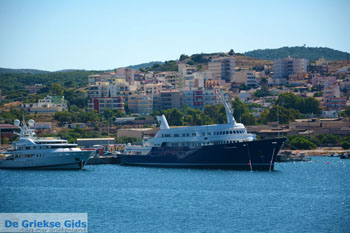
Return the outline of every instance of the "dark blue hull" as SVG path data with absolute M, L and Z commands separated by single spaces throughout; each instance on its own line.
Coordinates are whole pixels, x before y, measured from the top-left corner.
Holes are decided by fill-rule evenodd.
M 277 138 L 275 139 L 270 139 L 247 142 L 236 143 L 217 145 L 205 146 L 192 148 L 188 147 L 155 147 L 150 151 L 148 155 L 124 155 L 120 156 L 120 163 L 123 165 L 146 166 L 164 167 L 199 168 L 235 169 L 269 170 L 273 170 L 275 160 L 280 149 L 286 139 L 284 138 Z

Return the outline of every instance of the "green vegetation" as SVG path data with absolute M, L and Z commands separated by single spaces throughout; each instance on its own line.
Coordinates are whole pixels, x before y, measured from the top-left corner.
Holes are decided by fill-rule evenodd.
M 321 112 L 320 102 L 314 98 L 313 97 L 309 97 L 305 98 L 296 96 L 292 93 L 283 93 L 281 94 L 280 94 L 276 102 L 276 104 L 284 107 L 284 108 L 297 110 L 301 113 L 305 114 L 312 113 L 318 116 Z
M 341 147 L 346 150 L 350 149 L 350 142 L 346 141 L 344 141 L 343 143 L 342 141 Z
M 138 64 L 136 65 L 132 65 L 125 67 L 128 68 L 137 70 L 141 70 L 140 71 L 151 67 L 156 64 L 162 64 L 165 62 L 157 61 L 153 61 L 151 62 Z
M 143 68 L 141 71 L 147 72 L 148 71 L 162 72 L 167 71 L 177 71 L 177 64 L 175 60 L 168 60 L 170 61 L 165 61 L 165 62 L 161 64 L 157 63 L 152 65 L 152 66 L 147 68 Z
M 257 90 L 254 94 L 254 96 L 259 98 L 261 97 L 272 96 L 272 94 L 268 89 L 266 86 L 263 86 L 261 89 Z
M 297 46 L 293 47 L 284 47 L 276 49 L 263 49 L 255 50 L 244 53 L 245 56 L 256 58 L 260 59 L 273 60 L 281 58 L 285 58 L 289 56 L 292 57 L 305 58 L 311 60 L 309 61 L 314 61 L 320 58 L 324 58 L 327 60 L 346 60 L 348 53 L 328 48 L 324 47 L 314 47 Z
M 24 115 L 25 120 L 29 120 L 30 118 L 29 114 L 26 112 L 18 110 L 14 108 L 9 111 L 1 111 L 0 114 L 0 123 L 7 124 L 13 124 L 14 120 L 17 119 L 18 119 L 22 120 Z
M 350 107 L 346 107 L 344 111 L 341 112 L 341 115 L 344 117 L 350 117 Z
M 103 114 L 98 114 L 98 113 L 94 111 L 86 112 L 82 110 L 75 106 L 71 108 L 71 111 L 56 112 L 54 116 L 54 119 L 58 121 L 62 124 L 67 123 L 74 123 L 89 122 L 93 123 L 100 122 L 107 122 L 107 121 L 111 122 L 115 118 L 124 116 L 124 114 L 119 110 L 108 110 L 110 109 L 105 110 Z
M 88 75 L 95 74 L 98 72 L 94 71 L 68 71 L 66 72 L 40 73 L 0 73 L 0 88 L 2 91 L 2 95 L 7 97 L 4 102 L 15 101 L 25 101 L 27 98 L 31 98 L 25 88 L 26 85 L 42 84 L 47 87 L 45 87 L 37 94 L 43 94 L 47 93 L 54 94 L 64 94 L 63 90 L 75 88 L 79 88 L 87 85 Z
M 276 106 L 276 105 L 271 108 L 262 112 L 260 116 L 260 123 L 265 124 L 269 122 L 277 122 L 279 119 L 279 123 L 283 124 L 287 124 L 291 121 L 293 121 L 299 117 L 301 115 L 300 114 L 297 110 L 293 109 L 289 109 L 285 108 L 282 106 Z M 277 113 L 278 111 L 278 115 Z
M 289 144 L 292 148 L 299 149 L 306 149 L 304 150 L 314 149 L 318 146 L 317 145 L 305 138 L 301 137 L 294 137 L 289 143 Z
M 317 147 L 324 146 L 342 146 L 344 150 L 345 149 L 349 146 L 348 150 L 350 147 L 350 138 L 349 136 L 345 137 L 337 136 L 339 135 L 327 134 L 319 134 L 321 135 L 311 136 L 313 137 L 307 136 L 302 136 L 298 135 L 288 136 L 288 140 L 286 144 L 288 146 L 293 149 L 313 149 Z

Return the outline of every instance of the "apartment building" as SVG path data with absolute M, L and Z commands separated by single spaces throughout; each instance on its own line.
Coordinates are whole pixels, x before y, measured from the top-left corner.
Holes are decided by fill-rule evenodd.
M 168 91 L 163 91 L 159 94 L 157 96 L 157 94 L 153 96 L 153 110 L 156 111 L 161 110 L 165 110 L 171 108 L 180 108 L 183 102 L 182 96 L 182 92 L 181 92 L 178 90 L 170 90 Z
M 210 62 L 208 64 L 208 69 L 212 74 L 214 79 L 223 80 L 225 80 L 225 82 L 230 82 L 234 80 L 235 70 L 235 58 L 232 56 L 228 57 L 223 57 L 214 59 Z
M 335 76 L 316 76 L 312 77 L 312 86 L 314 87 L 318 87 L 322 89 L 327 89 L 332 87 L 336 84 L 336 80 L 337 81 Z
M 174 71 L 170 71 L 168 72 L 161 72 L 156 74 L 155 77 L 159 80 L 157 81 L 163 82 L 166 84 L 170 85 L 173 90 L 179 89 L 183 88 L 184 84 L 184 77 L 179 74 L 178 72 Z
M 137 95 L 130 95 L 128 99 L 128 107 L 131 112 L 136 113 L 143 115 L 148 115 L 152 113 L 153 109 L 153 96 L 151 95 L 143 94 L 139 94 Z
M 307 59 L 303 59 L 295 58 L 287 57 L 289 58 L 284 58 L 275 60 L 273 66 L 274 78 L 284 78 L 288 79 L 290 74 L 296 74 L 307 73 L 307 69 L 308 61 Z
M 221 103 L 219 95 L 219 91 L 216 89 L 207 90 L 201 89 L 198 89 L 194 90 L 184 90 L 182 91 L 183 99 L 183 103 L 189 107 L 192 108 L 203 110 L 206 105 L 215 105 Z
M 105 109 L 116 110 L 122 110 L 120 111 L 124 112 L 124 98 L 121 96 L 117 96 L 119 97 L 94 97 L 89 99 L 88 102 L 88 110 L 91 111 L 96 111 L 100 113 L 103 113 Z
M 181 76 L 182 76 L 190 75 L 196 72 L 197 71 L 197 67 L 196 66 L 192 66 L 185 63 L 178 63 L 178 71 Z

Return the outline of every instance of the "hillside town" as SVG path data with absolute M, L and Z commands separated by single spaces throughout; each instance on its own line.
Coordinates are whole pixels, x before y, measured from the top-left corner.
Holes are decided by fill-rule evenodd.
M 94 132 L 86 137 L 105 137 L 114 136 L 117 142 L 139 141 L 145 136 L 153 136 L 156 131 L 156 121 L 152 116 L 157 113 L 164 113 L 170 109 L 182 110 L 186 108 L 203 111 L 209 106 L 218 106 L 222 104 L 221 94 L 224 94 L 226 100 L 237 101 L 247 107 L 248 111 L 244 112 L 233 105 L 234 115 L 237 121 L 245 123 L 249 132 L 257 134 L 261 138 L 296 135 L 307 136 L 313 136 L 325 134 L 331 134 L 342 136 L 350 135 L 349 107 L 350 81 L 350 66 L 348 62 L 344 65 L 339 67 L 322 58 L 311 62 L 307 59 L 302 58 L 288 57 L 270 61 L 257 59 L 253 60 L 240 54 L 235 54 L 233 50 L 227 53 L 183 55 L 174 64 L 156 64 L 151 67 L 138 69 L 128 68 L 118 68 L 112 71 L 95 73 L 88 76 L 87 87 L 80 87 L 83 91 L 85 100 L 84 105 L 87 112 L 95 113 L 101 115 L 107 115 L 107 121 L 100 121 L 65 118 L 64 114 L 72 112 L 71 105 L 63 95 L 47 96 L 34 102 L 20 104 L 19 109 L 37 118 L 36 129 L 45 134 L 61 133 L 63 137 L 66 129 L 82 128 L 86 131 Z M 272 109 L 281 96 L 287 98 L 298 98 L 316 103 L 316 106 L 307 106 L 294 117 L 283 118 L 284 108 L 272 113 Z M 41 83 L 24 87 L 30 95 L 35 95 L 46 86 Z M 8 130 L 6 125 L 1 124 L 2 132 Z M 110 143 L 115 145 L 113 151 L 121 145 Z M 70 139 L 76 141 L 77 136 Z M 281 104 L 281 108 L 288 106 Z

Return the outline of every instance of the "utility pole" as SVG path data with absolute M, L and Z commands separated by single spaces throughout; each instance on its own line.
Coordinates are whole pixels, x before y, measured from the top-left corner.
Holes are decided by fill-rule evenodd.
M 277 105 L 277 114 L 278 128 L 278 139 L 280 136 L 280 131 L 279 118 L 279 109 Z

